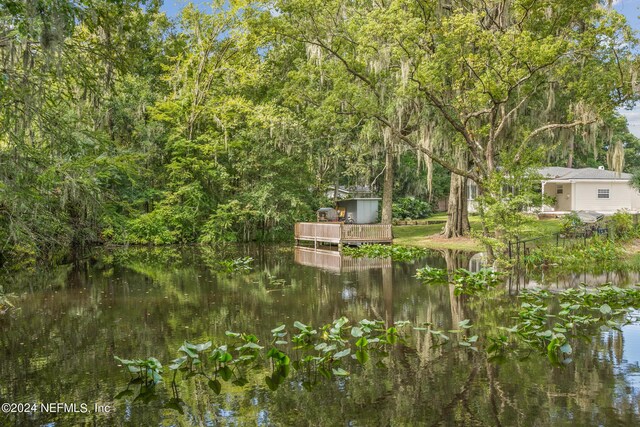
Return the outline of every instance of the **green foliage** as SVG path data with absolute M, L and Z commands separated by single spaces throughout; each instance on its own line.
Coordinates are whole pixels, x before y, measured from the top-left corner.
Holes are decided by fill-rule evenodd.
M 632 177 L 630 181 L 630 185 L 635 189 L 640 192 L 640 168 L 638 168 L 633 171 Z
M 252 257 L 243 257 L 234 259 L 224 260 L 218 260 L 219 270 L 227 272 L 246 272 L 252 269 L 251 265 L 254 261 Z
M 225 332 L 229 342 L 214 348 L 211 341 L 198 344 L 185 341 L 177 351 L 181 354 L 168 365 L 174 373 L 171 387 L 175 387 L 178 373 L 185 379 L 197 377 L 205 379 L 209 388 L 217 395 L 223 390 L 221 380 L 241 387 L 247 384 L 247 370 L 262 369 L 262 360 L 267 360 L 271 366 L 271 374 L 265 377 L 265 384 L 272 390 L 276 390 L 289 374 L 292 366 L 301 376 L 304 387 L 309 388 L 317 382 L 319 375 L 327 379 L 351 375 L 346 369 L 353 361 L 364 366 L 372 356 L 387 357 L 392 346 L 404 343 L 402 331 L 410 322 L 400 321 L 387 328 L 383 321 L 364 319 L 351 327 L 346 317 L 342 317 L 317 329 L 295 320 L 293 327 L 296 333 L 291 336 L 291 342 L 286 339 L 289 334 L 284 324 L 271 330 L 273 338 L 268 348 L 260 344 L 256 334 Z M 162 366 L 156 358 L 128 360 L 115 357 L 130 373 L 136 375 L 133 381 L 143 380 L 146 386 L 162 382 Z M 293 346 L 294 352 L 286 353 L 289 345 Z M 117 397 L 124 397 L 130 394 L 122 392 Z
M 19 267 L 36 259 L 52 261 L 59 259 L 57 253 L 69 249 L 79 252 L 105 235 L 117 235 L 121 230 L 113 220 L 140 203 L 139 193 L 144 186 L 149 164 L 154 160 L 152 150 L 143 149 L 145 143 L 155 143 L 151 130 L 140 132 L 145 120 L 140 114 L 152 98 L 148 84 L 156 79 L 160 57 L 157 53 L 166 19 L 158 13 L 159 4 L 128 1 L 115 8 L 102 1 L 88 1 L 80 7 L 67 1 L 41 2 L 36 8 L 20 1 L 0 9 L 0 20 L 5 28 L 12 27 L 1 48 L 3 76 L 0 90 L 5 108 L 0 112 L 1 132 L 0 163 L 12 166 L 0 168 L 0 236 L 5 244 L 3 261 Z M 139 82 L 135 96 L 127 99 L 119 94 L 132 79 Z
M 621 16 L 592 2 L 560 2 L 550 9 L 545 3 L 526 5 L 514 1 L 509 11 L 515 19 L 485 21 L 485 7 L 455 0 L 445 14 L 434 4 L 325 2 L 322 15 L 314 2 L 279 0 L 267 5 L 215 2 L 209 14 L 189 4 L 173 24 L 160 11 L 158 2 L 132 0 L 113 5 L 102 0 L 78 4 L 71 2 L 10 2 L 0 9 L 0 21 L 7 29 L 2 46 L 0 89 L 4 107 L 0 113 L 0 236 L 3 258 L 19 268 L 33 266 L 35 259 L 60 260 L 60 252 L 71 248 L 74 256 L 94 243 L 151 244 L 269 241 L 288 239 L 294 222 L 312 218 L 327 184 L 372 184 L 379 191 L 381 171 L 388 171 L 387 150 L 396 161 L 396 216 L 418 218 L 429 215 L 427 203 L 406 197 L 444 196 L 450 171 L 470 175 L 481 189 L 482 240 L 498 248 L 522 230 L 528 219 L 520 210 L 541 204 L 523 171 L 542 161 L 549 145 L 569 152 L 555 142 L 595 135 L 601 117 L 615 133 L 611 143 L 630 149 L 637 142 L 624 135 L 624 124 L 614 113 L 616 106 L 632 100 L 631 79 L 619 70 L 629 70 L 635 40 Z M 574 52 L 581 52 L 580 68 L 571 58 Z M 616 49 L 597 40 L 617 40 Z
M 201 231 L 200 242 L 207 244 L 217 242 L 234 242 L 238 241 L 240 237 L 236 232 L 239 227 L 246 227 L 247 224 L 251 223 L 252 219 L 258 212 L 242 207 L 239 201 L 233 200 L 228 203 L 219 205 L 216 210 L 202 227 Z
M 417 268 L 415 277 L 424 283 L 441 283 L 446 282 L 448 278 L 447 271 L 443 269 L 435 268 L 428 266 L 425 267 L 418 269 Z
M 126 368 L 131 375 L 135 376 L 135 379 L 144 381 L 145 384 L 158 383 L 162 381 L 162 365 L 156 358 L 152 357 L 145 359 L 135 359 L 133 360 L 123 359 L 116 356 L 114 358 Z
M 483 223 L 483 230 L 472 233 L 486 245 L 499 249 L 502 254 L 507 242 L 515 239 L 526 232 L 537 219 L 533 215 L 526 213 L 529 209 L 539 207 L 541 203 L 539 191 L 535 188 L 536 178 L 530 175 L 529 169 L 519 169 L 514 167 L 507 176 L 500 171 L 495 173 L 484 183 L 485 192 L 477 198 L 478 207 Z
M 477 272 L 471 272 L 465 269 L 456 269 L 453 274 L 454 293 L 457 295 L 465 294 L 466 295 L 471 295 L 483 292 L 493 288 L 502 282 L 504 274 L 488 269 L 482 269 Z
M 625 255 L 623 250 L 620 246 L 605 238 L 599 237 L 594 237 L 587 240 L 586 244 L 581 242 L 569 247 L 557 246 L 554 244 L 548 244 L 533 248 L 529 253 L 524 256 L 524 261 L 526 265 L 532 268 L 539 268 L 553 265 L 570 271 L 580 271 L 584 270 L 585 266 L 596 266 L 603 270 L 610 270 L 623 264 L 625 259 Z
M 0 315 L 4 315 L 6 313 L 10 310 L 15 308 L 14 304 L 10 301 L 10 297 L 4 292 L 4 288 L 0 286 Z
M 368 244 L 357 247 L 347 247 L 343 248 L 343 254 L 349 256 L 355 257 L 382 258 L 390 257 L 395 261 L 410 261 L 424 257 L 429 253 L 427 249 L 412 247 L 408 247 L 397 245 Z
M 562 217 L 562 232 L 566 234 L 567 233 L 571 233 L 575 231 L 579 227 L 583 225 L 583 223 L 581 219 L 577 213 L 572 211 Z
M 472 179 L 478 184 L 481 196 L 478 200 L 483 227 L 480 237 L 487 246 L 500 250 L 506 241 L 519 234 L 527 220 L 521 209 L 541 206 L 542 197 L 530 188 L 526 171 L 548 159 L 549 146 L 573 155 L 574 144 L 584 151 L 593 146 L 598 120 L 614 116 L 615 107 L 631 102 L 636 98 L 630 80 L 616 64 L 625 64 L 627 71 L 633 68 L 636 39 L 623 18 L 614 10 L 601 7 L 597 1 L 570 1 L 531 3 L 509 2 L 509 19 L 487 19 L 487 4 L 453 0 L 444 9 L 438 2 L 416 3 L 398 2 L 355 4 L 333 1 L 322 3 L 322 14 L 314 2 L 279 0 L 272 5 L 282 13 L 262 17 L 262 24 L 280 36 L 302 42 L 308 47 L 309 61 L 322 74 L 314 83 L 325 86 L 337 101 L 333 106 L 343 114 L 376 119 L 386 143 L 418 152 L 448 170 Z M 572 54 L 580 51 L 582 60 L 577 67 Z
M 525 292 L 519 296 L 522 301 L 518 314 L 518 322 L 513 328 L 502 328 L 507 332 L 515 335 L 517 339 L 546 355 L 553 364 L 570 363 L 573 350 L 572 342 L 585 335 L 586 331 L 595 329 L 601 326 L 617 328 L 619 324 L 625 322 L 625 316 L 632 308 L 640 306 L 640 289 L 634 288 L 624 289 L 609 285 L 603 285 L 593 290 L 585 287 L 568 289 L 560 292 L 557 296 L 557 309 L 554 309 L 556 297 L 544 290 Z M 503 336 L 494 340 L 488 351 L 495 356 L 502 356 L 507 346 L 507 339 Z M 622 321 L 615 319 L 622 317 Z
M 404 197 L 393 203 L 393 218 L 402 219 L 421 219 L 429 217 L 433 213 L 432 206 L 428 203 L 422 200 L 412 197 Z
M 416 271 L 416 277 L 424 283 L 431 284 L 436 284 L 449 283 L 453 285 L 455 295 L 473 295 L 487 291 L 494 288 L 503 281 L 504 274 L 488 269 L 482 269 L 477 272 L 472 272 L 468 270 L 460 268 L 449 274 L 443 269 L 433 268 L 428 266 Z
M 630 213 L 622 210 L 619 210 L 607 219 L 607 226 L 612 228 L 614 233 L 617 238 L 626 239 L 630 238 L 635 236 L 634 229 L 634 219 Z

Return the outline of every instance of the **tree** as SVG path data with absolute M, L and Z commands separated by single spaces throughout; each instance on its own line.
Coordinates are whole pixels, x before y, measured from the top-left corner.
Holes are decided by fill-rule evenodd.
M 501 188 L 493 181 L 502 181 L 505 174 L 520 175 L 517 171 L 529 168 L 539 161 L 540 150 L 547 149 L 546 134 L 564 129 L 582 132 L 590 131 L 604 115 L 609 114 L 617 106 L 632 99 L 631 82 L 631 46 L 635 42 L 623 17 L 593 1 L 554 1 L 539 2 L 517 1 L 440 2 L 398 3 L 394 15 L 387 14 L 385 24 L 395 26 L 398 51 L 410 64 L 410 79 L 424 100 L 435 108 L 462 141 L 462 153 L 468 155 L 471 167 L 467 168 L 432 153 L 432 158 L 453 172 L 476 182 L 481 194 L 494 201 L 501 200 Z M 491 214 L 492 204 L 484 204 L 480 196 L 480 212 L 483 217 Z M 483 235 L 487 239 L 492 237 L 485 221 Z M 394 128 L 394 133 L 401 135 L 401 130 Z
M 376 131 L 378 136 L 369 140 L 381 142 L 380 152 L 384 159 L 382 202 L 382 223 L 390 224 L 392 217 L 392 207 L 395 172 L 395 160 L 400 147 L 398 135 L 393 133 L 387 123 L 393 123 L 395 128 L 405 135 L 415 132 L 417 128 L 411 119 L 422 107 L 405 94 L 406 83 L 402 65 L 390 57 L 390 48 L 387 44 L 375 45 L 371 48 L 363 47 L 368 41 L 355 14 L 351 13 L 350 7 L 338 1 L 320 3 L 312 1 L 285 1 L 274 4 L 282 13 L 275 16 L 268 12 L 263 12 L 259 26 L 262 31 L 271 34 L 272 39 L 287 43 L 304 43 L 310 59 L 325 72 L 324 76 L 339 106 L 340 114 L 354 115 L 369 123 L 366 132 Z M 357 5 L 360 9 L 366 5 Z
M 460 151 L 443 153 L 416 142 L 407 120 L 389 120 L 380 107 L 368 113 L 387 127 L 392 136 L 421 151 L 454 174 L 476 182 L 480 192 L 480 213 L 483 218 L 491 215 L 491 211 L 502 198 L 499 184 L 507 171 L 515 176 L 539 162 L 541 152 L 548 148 L 546 135 L 564 129 L 583 132 L 597 125 L 600 118 L 632 98 L 631 47 L 636 42 L 622 16 L 592 0 L 502 1 L 393 1 L 386 4 L 371 3 L 354 5 L 345 1 L 318 3 L 301 0 L 278 2 L 279 8 L 305 41 L 319 47 L 342 63 L 353 78 L 376 94 L 377 74 L 371 73 L 364 58 L 384 58 L 384 64 L 397 64 L 417 102 L 434 112 L 447 131 L 455 135 L 452 145 Z M 489 252 L 502 232 L 490 229 L 485 221 L 483 234 Z
M 4 259 L 15 259 L 53 256 L 57 249 L 70 246 L 77 250 L 98 239 L 102 217 L 113 199 L 113 183 L 108 176 L 112 172 L 119 173 L 125 170 L 122 157 L 114 161 L 119 153 L 109 137 L 109 102 L 119 81 L 125 74 L 134 72 L 132 56 L 137 58 L 136 64 L 147 64 L 154 47 L 154 22 L 162 21 L 157 2 L 123 1 L 116 8 L 109 2 L 99 0 L 83 2 L 81 8 L 76 2 L 60 1 L 24 1 L 4 2 L 0 7 L 0 59 L 2 66 L 0 119 L 2 123 L 0 134 L 0 235 Z

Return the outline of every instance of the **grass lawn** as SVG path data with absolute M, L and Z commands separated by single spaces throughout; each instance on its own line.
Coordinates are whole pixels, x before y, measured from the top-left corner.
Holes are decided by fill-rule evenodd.
M 420 247 L 434 249 L 453 249 L 467 251 L 483 251 L 483 245 L 476 239 L 469 237 L 446 239 L 439 236 L 445 224 L 432 224 L 428 225 L 416 225 L 394 226 L 393 231 L 395 244 Z M 543 236 L 550 236 L 549 239 L 552 239 L 553 234 L 561 230 L 561 221 L 557 219 L 546 219 L 542 220 L 537 220 L 524 230 L 522 239 Z M 471 225 L 472 231 L 480 231 L 480 217 L 471 215 L 469 219 Z M 446 213 L 442 213 L 429 217 L 429 221 L 446 220 Z

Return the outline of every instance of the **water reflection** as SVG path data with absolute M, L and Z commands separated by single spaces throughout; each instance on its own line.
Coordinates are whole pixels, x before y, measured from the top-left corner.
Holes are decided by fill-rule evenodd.
M 321 249 L 316 249 L 297 245 L 294 249 L 295 263 L 301 265 L 308 266 L 336 273 L 383 268 L 391 268 L 391 257 L 370 259 L 371 258 L 357 258 L 344 255 L 339 250 Z
M 611 283 L 621 286 L 625 286 L 640 283 L 640 273 L 636 271 L 623 270 L 613 271 L 592 272 L 588 271 L 576 272 L 556 272 L 548 269 L 530 270 L 516 269 L 509 279 L 509 286 L 517 291 L 521 289 L 544 288 L 566 289 L 576 287 L 583 283 L 591 285 L 606 283 Z
M 313 267 L 290 247 L 242 246 L 219 249 L 131 249 L 106 252 L 82 263 L 28 277 L 13 276 L 5 286 L 13 293 L 23 295 L 15 301 L 20 309 L 0 318 L 0 401 L 5 402 L 32 402 L 101 403 L 115 406 L 114 414 L 14 414 L 1 418 L 4 425 L 53 423 L 60 425 L 91 423 L 102 425 L 441 425 L 634 425 L 640 424 L 638 378 L 640 354 L 640 329 L 635 325 L 625 326 L 621 332 L 607 331 L 575 348 L 574 363 L 564 368 L 553 368 L 543 356 L 509 361 L 500 365 L 488 363 L 485 353 L 438 345 L 430 334 L 413 333 L 408 346 L 396 346 L 380 367 L 355 368 L 349 378 L 320 382 L 310 391 L 305 391 L 294 374 L 274 393 L 263 382 L 269 370 L 253 372 L 244 388 L 225 382 L 222 394 L 217 396 L 200 380 L 181 381 L 178 392 L 184 414 L 166 407 L 177 399 L 168 383 L 157 386 L 155 399 L 146 404 L 113 397 L 125 389 L 129 378 L 114 364 L 113 355 L 131 358 L 153 356 L 164 362 L 174 359 L 184 339 L 198 342 L 210 337 L 216 345 L 225 342 L 225 330 L 255 332 L 263 343 L 270 339 L 270 329 L 284 322 L 290 326 L 296 320 L 317 326 L 344 315 L 352 319 L 381 319 L 388 325 L 399 320 L 410 320 L 415 325 L 430 323 L 443 330 L 453 329 L 464 318 L 482 326 L 479 348 L 485 347 L 484 337 L 499 333 L 499 327 L 510 323 L 516 300 L 506 292 L 487 298 L 456 297 L 449 286 L 424 286 L 413 277 L 416 269 L 425 265 L 451 269 L 470 266 L 470 255 L 458 252 L 434 253 L 424 259 L 408 263 L 375 261 L 370 268 L 353 268 L 343 260 L 321 261 L 323 268 Z M 216 259 L 249 256 L 255 259 L 253 270 L 245 275 L 217 272 Z M 514 279 L 514 287 L 530 287 L 535 279 Z

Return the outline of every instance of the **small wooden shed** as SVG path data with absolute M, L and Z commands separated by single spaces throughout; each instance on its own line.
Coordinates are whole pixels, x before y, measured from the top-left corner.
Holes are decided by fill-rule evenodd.
M 347 223 L 350 217 L 355 224 L 373 224 L 378 222 L 378 214 L 380 198 L 351 198 L 337 201 L 338 208 L 344 208 L 346 211 L 346 215 Z

